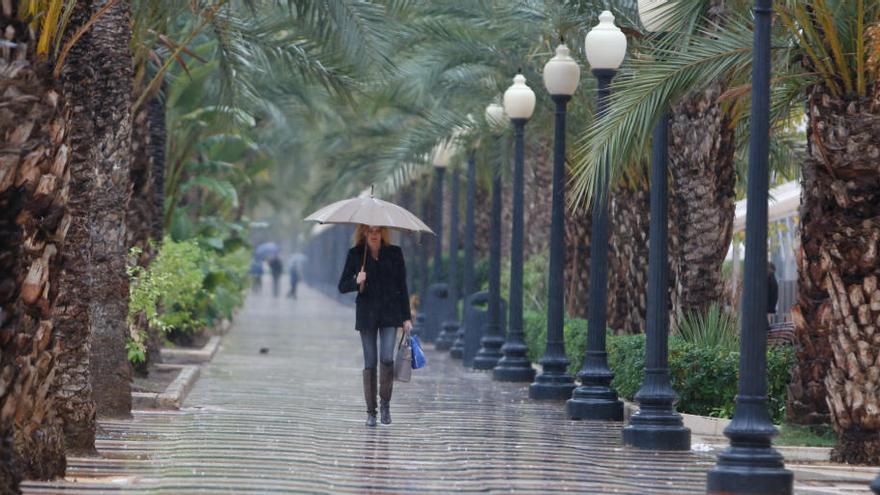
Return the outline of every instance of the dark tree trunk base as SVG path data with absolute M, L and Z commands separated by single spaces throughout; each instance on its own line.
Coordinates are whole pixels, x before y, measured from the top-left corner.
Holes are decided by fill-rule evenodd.
M 880 465 L 880 430 L 876 430 L 854 429 L 855 430 L 846 430 L 838 433 L 838 442 L 832 451 L 830 459 L 834 462 L 851 464 L 874 465 L 872 466 Z

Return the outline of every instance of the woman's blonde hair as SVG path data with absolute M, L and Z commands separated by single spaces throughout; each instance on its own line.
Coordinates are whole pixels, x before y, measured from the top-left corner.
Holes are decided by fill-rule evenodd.
M 364 224 L 359 224 L 355 230 L 352 239 L 355 246 L 365 244 L 368 230 L 372 227 Z M 390 245 L 390 230 L 386 227 L 379 227 L 381 234 L 382 245 Z

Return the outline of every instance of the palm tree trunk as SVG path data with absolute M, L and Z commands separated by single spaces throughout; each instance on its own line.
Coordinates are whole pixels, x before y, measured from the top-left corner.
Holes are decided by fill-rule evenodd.
M 90 30 L 72 47 L 62 72 L 61 80 L 64 96 L 70 107 L 71 118 L 70 135 L 71 144 L 67 239 L 62 255 L 62 269 L 58 283 L 58 296 L 53 316 L 61 350 L 57 363 L 58 378 L 52 393 L 59 398 L 57 408 L 64 425 L 66 451 L 76 455 L 96 455 L 95 444 L 96 415 L 89 370 L 91 347 L 89 305 L 91 298 L 91 262 L 89 227 L 89 213 L 92 207 L 93 182 L 91 152 L 93 145 L 93 107 L 91 100 L 93 77 L 90 52 L 92 43 Z M 78 1 L 70 18 L 71 27 L 82 25 L 91 17 L 92 8 L 91 1 Z
M 617 332 L 629 334 L 644 333 L 646 322 L 648 247 L 648 232 L 650 207 L 647 177 L 642 176 L 632 184 L 623 184 L 611 195 L 609 208 L 610 222 L 609 257 L 608 326 Z
M 166 154 L 166 138 L 167 134 L 166 123 L 166 107 L 164 96 L 157 95 L 148 102 L 148 115 L 150 138 L 147 150 L 151 158 L 153 184 L 152 189 L 152 203 L 151 207 L 152 227 L 151 235 L 153 239 L 162 240 L 164 235 L 164 193 Z
M 566 207 L 565 214 L 565 263 L 564 273 L 566 314 L 570 317 L 586 319 L 588 310 L 587 305 L 589 290 L 589 277 L 591 234 L 592 219 L 591 210 L 578 211 Z
M 139 266 L 147 268 L 155 255 L 156 243 L 161 241 L 162 225 L 162 209 L 157 197 L 161 198 L 163 184 L 160 180 L 165 154 L 164 103 L 161 98 L 155 97 L 148 100 L 146 105 L 134 119 L 132 130 L 132 157 L 130 175 L 132 190 L 126 217 L 127 227 L 126 249 L 138 248 L 141 253 L 137 261 Z M 130 332 L 132 339 L 141 339 L 141 334 L 145 335 L 146 360 L 137 367 L 139 372 L 146 373 L 150 363 L 161 363 L 160 349 L 164 338 L 160 329 L 150 326 L 144 317 L 139 317 L 131 324 Z
M 126 208 L 131 191 L 130 182 L 132 121 L 131 106 L 133 76 L 132 59 L 129 43 L 131 38 L 130 2 L 120 0 L 99 17 L 92 30 L 92 65 L 96 71 L 93 91 L 94 125 L 94 187 L 90 223 L 92 274 L 92 298 L 90 306 L 92 345 L 90 365 L 93 394 L 99 416 L 125 417 L 131 414 L 131 370 L 126 351 L 129 284 L 126 272 L 127 257 L 126 244 Z M 105 2 L 96 0 L 94 8 L 99 10 Z
M 4 3 L 2 17 L 7 39 L 16 45 L 3 47 L 0 65 L 0 134 L 6 138 L 0 159 L 0 437 L 5 451 L 0 457 L 0 493 L 17 493 L 18 477 L 44 479 L 63 475 L 66 467 L 61 419 L 55 414 L 55 396 L 49 392 L 56 375 L 56 359 L 59 353 L 52 317 L 57 291 L 59 256 L 66 234 L 65 210 L 68 193 L 69 114 L 51 73 L 51 64 L 38 60 L 31 29 L 17 21 L 13 5 Z
M 524 171 L 525 176 L 524 197 L 524 223 L 527 227 L 524 232 L 523 247 L 524 261 L 535 255 L 548 252 L 549 247 L 552 203 L 552 195 L 548 193 L 552 186 L 552 150 L 550 141 L 546 138 L 537 138 L 526 143 Z M 505 187 L 504 210 L 505 225 L 512 225 L 512 187 Z M 504 252 L 509 252 L 509 238 L 507 238 L 508 250 Z
M 847 100 L 834 97 L 822 86 L 811 88 L 808 110 L 808 158 L 804 164 L 801 224 L 802 251 L 799 255 L 799 289 L 796 325 L 801 350 L 792 390 L 792 397 L 805 389 L 804 410 L 820 416 L 821 411 L 811 399 L 826 394 L 831 419 L 838 436 L 838 443 L 832 455 L 834 461 L 875 465 L 880 463 L 880 396 L 877 392 L 880 364 L 880 284 L 880 171 L 877 164 L 880 154 L 880 84 L 875 84 L 875 98 Z M 826 367 L 824 377 L 825 394 L 821 393 L 814 377 Z M 809 254 L 818 254 L 817 258 L 808 259 Z
M 673 315 L 699 310 L 713 302 L 721 301 L 724 295 L 722 265 L 731 240 L 734 215 L 734 130 L 730 117 L 717 101 L 723 90 L 722 82 L 717 82 L 703 92 L 686 97 L 674 106 L 671 113 L 669 158 L 671 162 L 670 217 L 670 262 L 674 287 L 671 296 Z

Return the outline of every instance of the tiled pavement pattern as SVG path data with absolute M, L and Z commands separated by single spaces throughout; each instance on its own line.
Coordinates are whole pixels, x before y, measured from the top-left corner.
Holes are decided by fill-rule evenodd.
M 415 372 L 412 384 L 397 384 L 392 405 L 393 425 L 374 429 L 365 428 L 360 373 L 362 366 L 358 336 L 352 328 L 354 311 L 304 287 L 298 301 L 252 296 L 213 361 L 204 368 L 200 380 L 179 412 L 136 411 L 131 421 L 102 421 L 98 444 L 102 459 L 72 458 L 69 463 L 67 481 L 26 484 L 25 494 L 61 493 L 65 494 L 316 493 L 400 494 L 407 493 L 580 493 L 666 494 L 703 493 L 705 473 L 713 464 L 712 456 L 698 453 L 654 453 L 621 448 L 619 425 L 568 421 L 560 405 L 529 402 L 525 386 L 492 382 L 488 374 L 466 371 L 446 356 L 430 352 L 428 368 Z M 799 484 L 798 493 L 866 493 L 864 485 L 831 489 L 826 470 L 820 472 L 817 480 Z M 258 353 L 265 346 L 269 354 Z

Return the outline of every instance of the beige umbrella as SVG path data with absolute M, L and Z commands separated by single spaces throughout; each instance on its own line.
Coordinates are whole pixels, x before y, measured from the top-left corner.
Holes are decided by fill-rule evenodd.
M 371 193 L 369 197 L 359 197 L 339 201 L 324 207 L 306 217 L 305 221 L 317 222 L 321 224 L 361 224 L 379 227 L 385 227 L 414 232 L 434 234 L 434 232 L 417 217 L 407 210 L 395 204 L 377 199 Z M 361 270 L 364 269 L 367 249 L 365 249 Z M 359 290 L 363 289 L 362 285 Z
M 359 197 L 339 201 L 324 207 L 306 217 L 305 221 L 317 222 L 323 224 L 363 224 L 371 226 L 385 227 L 414 232 L 434 234 L 432 230 L 413 214 L 400 206 L 376 198 L 372 196 L 366 197 Z

